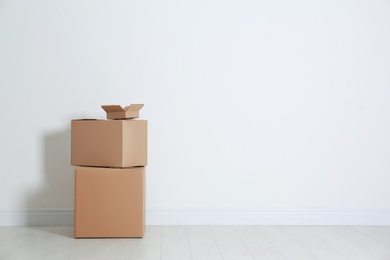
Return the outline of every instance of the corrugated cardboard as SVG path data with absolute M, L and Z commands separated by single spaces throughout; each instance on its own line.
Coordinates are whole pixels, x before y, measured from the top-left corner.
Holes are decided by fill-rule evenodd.
M 117 105 L 103 105 L 102 108 L 106 111 L 107 115 L 107 119 L 127 119 L 138 118 L 139 116 L 139 110 L 145 105 L 141 104 L 132 104 L 129 106 L 127 106 L 123 108 L 121 106 Z
M 114 237 L 143 237 L 145 228 L 145 167 L 125 168 L 107 168 L 85 167 L 77 167 L 75 175 L 75 223 L 74 238 Z
M 71 135 L 71 161 L 72 165 L 81 166 L 94 166 L 117 167 L 147 166 L 147 121 L 143 120 L 72 120 Z

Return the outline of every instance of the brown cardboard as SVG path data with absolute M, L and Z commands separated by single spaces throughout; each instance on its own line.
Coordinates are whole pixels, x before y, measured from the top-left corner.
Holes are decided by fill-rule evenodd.
M 141 104 L 132 104 L 129 106 L 127 106 L 123 108 L 121 106 L 117 105 L 106 105 L 100 106 L 106 111 L 107 115 L 107 119 L 127 119 L 138 118 L 139 116 L 139 110 L 145 105 Z
M 72 120 L 71 133 L 71 164 L 78 166 L 128 167 L 135 166 L 147 166 L 147 120 Z
M 75 171 L 75 205 L 74 238 L 119 237 L 143 237 L 145 228 L 145 167 L 123 168 L 77 167 Z

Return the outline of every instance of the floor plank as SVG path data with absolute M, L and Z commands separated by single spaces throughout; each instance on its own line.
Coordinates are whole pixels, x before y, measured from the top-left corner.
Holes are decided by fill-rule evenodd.
M 336 250 L 310 232 L 303 226 L 286 226 L 281 228 L 290 234 L 293 238 L 316 258 L 322 260 L 343 260 L 348 259 Z
M 238 259 L 243 260 L 250 259 L 254 259 L 250 252 L 235 230 L 233 226 L 210 226 L 214 238 L 220 250 L 224 260 L 236 260 Z
M 134 247 L 131 254 L 130 259 L 133 260 L 159 260 L 161 255 L 162 230 L 162 226 L 147 226 L 146 228 L 145 235 L 143 239 L 139 239 L 134 241 Z
M 161 259 L 162 260 L 182 260 L 191 259 L 191 255 L 186 228 L 185 226 L 163 226 L 162 231 Z
M 390 247 L 390 228 L 387 226 L 353 226 L 354 229 L 360 232 L 382 244 L 386 246 Z
M 26 229 L 26 232 L 19 234 L 16 245 L 7 255 L 2 258 L 6 260 L 9 259 L 41 259 L 44 251 L 56 240 L 52 238 L 61 232 L 63 228 L 61 227 L 30 227 Z
M 292 237 L 279 226 L 258 226 L 258 228 L 267 238 L 281 253 L 286 259 L 316 259 L 311 253 L 304 248 Z
M 360 232 L 350 227 L 340 226 L 334 226 L 329 228 L 344 237 L 356 245 L 364 249 L 369 252 L 373 255 L 380 259 L 385 260 L 386 260 L 390 259 L 390 248 L 380 243 L 373 239 L 368 236 L 364 235 Z
M 221 253 L 217 244 L 210 229 L 210 227 L 206 226 L 187 226 L 187 232 L 191 251 L 192 259 L 197 260 L 223 260 Z
M 11 252 L 20 244 L 22 243 L 22 239 L 26 232 L 29 232 L 29 228 L 25 227 L 3 227 L 2 230 L 2 234 L 0 237 L 0 259 L 2 259 Z
M 67 228 L 62 234 L 66 239 L 60 246 L 62 250 L 70 252 L 69 259 L 128 259 L 134 247 L 134 240 L 137 240 L 139 238 L 103 238 L 81 239 L 73 239 L 73 228 Z
M 9 227 L 10 231 L 11 232 L 7 232 L 8 234 L 0 239 L 1 246 L 0 247 L 0 259 L 3 259 L 8 255 L 16 248 L 23 244 L 25 241 L 25 237 L 29 235 L 30 232 L 32 232 L 32 229 L 27 227 Z
M 340 235 L 328 227 L 322 226 L 310 226 L 305 228 L 309 229 L 308 230 L 328 244 L 339 252 L 346 257 L 350 259 L 357 260 L 365 260 L 378 259 L 368 252 Z
M 248 249 L 253 257 L 256 259 L 267 260 L 276 260 L 285 259 L 283 256 L 272 244 L 257 228 L 256 226 L 234 226 L 237 232 Z
M 53 240 L 51 244 L 45 249 L 43 251 L 41 257 L 41 259 L 51 260 L 52 258 L 53 260 L 60 259 L 65 259 L 69 257 L 72 249 L 75 243 L 75 241 L 73 238 L 73 227 L 63 227 L 61 231 L 57 234 L 52 234 L 54 235 L 50 238 Z M 72 236 L 69 237 L 64 235 L 68 230 L 72 230 Z

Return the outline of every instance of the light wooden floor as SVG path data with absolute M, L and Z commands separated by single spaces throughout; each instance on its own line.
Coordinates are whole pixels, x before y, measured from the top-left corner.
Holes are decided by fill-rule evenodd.
M 73 227 L 56 227 L 0 227 L 0 259 L 142 259 L 161 259 L 174 260 L 197 259 L 202 260 L 235 259 L 239 260 L 252 259 L 267 259 L 271 260 L 284 259 L 324 259 L 335 260 L 342 259 L 363 260 L 376 259 L 390 259 L 390 226 L 161 226 L 148 226 L 144 239 L 73 239 Z

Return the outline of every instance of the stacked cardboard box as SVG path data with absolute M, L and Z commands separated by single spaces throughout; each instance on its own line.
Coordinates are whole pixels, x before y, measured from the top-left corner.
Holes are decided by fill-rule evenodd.
M 145 228 L 145 167 L 147 163 L 147 120 L 135 120 L 139 115 L 139 111 L 144 105 L 134 104 L 124 108 L 117 105 L 101 106 L 107 112 L 107 120 L 86 119 L 72 120 L 71 133 L 71 163 L 76 166 L 75 175 L 75 229 L 74 234 L 75 238 L 92 237 L 143 237 Z

